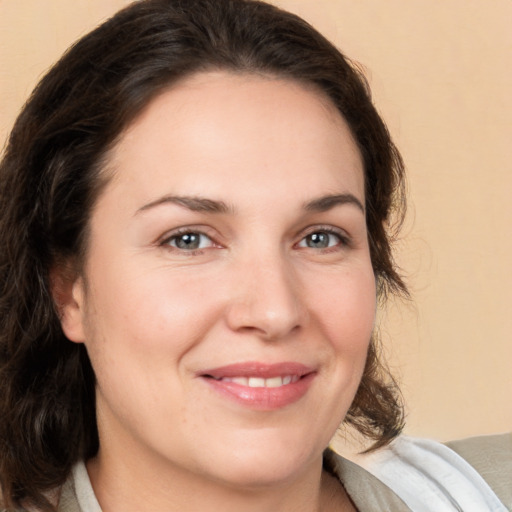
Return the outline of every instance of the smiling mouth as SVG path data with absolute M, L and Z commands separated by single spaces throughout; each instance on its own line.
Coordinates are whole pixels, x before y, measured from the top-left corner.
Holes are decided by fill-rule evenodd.
M 276 388 L 288 385 L 296 382 L 302 377 L 298 375 L 294 375 L 278 376 L 269 378 L 255 377 L 245 377 L 241 376 L 233 377 L 225 377 L 217 378 L 207 375 L 205 376 L 216 379 L 214 380 L 225 382 L 231 382 L 238 385 L 253 388 Z
M 219 396 L 227 399 L 249 409 L 264 411 L 276 410 L 290 405 L 300 400 L 308 391 L 317 374 L 316 369 L 297 363 L 290 362 L 284 363 L 268 364 L 253 362 L 229 365 L 203 372 L 198 375 Z

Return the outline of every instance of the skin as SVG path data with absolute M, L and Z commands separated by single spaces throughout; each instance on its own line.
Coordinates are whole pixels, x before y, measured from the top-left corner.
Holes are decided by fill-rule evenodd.
M 86 465 L 103 512 L 119 510 L 212 511 L 283 511 L 354 510 L 340 484 L 322 472 L 322 453 L 349 408 L 360 381 L 375 316 L 375 280 L 370 259 L 364 211 L 364 184 L 362 158 L 344 120 L 328 99 L 319 92 L 296 82 L 261 76 L 215 72 L 197 74 L 177 84 L 152 101 L 124 133 L 110 155 L 106 171 L 113 176 L 92 210 L 88 250 L 83 272 L 68 286 L 61 322 L 69 340 L 85 344 L 97 377 L 97 405 L 100 453 Z M 296 361 L 312 369 L 311 381 L 304 395 L 292 403 L 268 411 L 237 402 L 213 389 L 201 371 L 247 361 L 270 363 Z M 167 200 L 171 196 L 223 202 L 220 211 L 198 210 L 196 202 Z M 185 233 L 198 234 L 199 246 L 189 250 Z M 344 200 L 318 202 L 319 198 L 334 196 Z

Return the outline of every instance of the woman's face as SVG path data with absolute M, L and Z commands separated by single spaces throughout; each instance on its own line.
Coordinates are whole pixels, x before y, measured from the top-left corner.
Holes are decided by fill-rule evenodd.
M 364 210 L 364 181 L 361 157 L 344 120 L 324 96 L 295 82 L 252 75 L 213 72 L 194 75 L 157 97 L 121 137 L 109 158 L 107 170 L 113 177 L 99 198 L 90 218 L 90 238 L 83 276 L 76 280 L 61 322 L 70 340 L 85 343 L 97 378 L 97 408 L 101 447 L 98 461 L 148 469 L 149 473 L 185 475 L 246 486 L 287 481 L 319 463 L 323 451 L 349 408 L 361 378 L 375 315 L 375 281 L 370 259 Z

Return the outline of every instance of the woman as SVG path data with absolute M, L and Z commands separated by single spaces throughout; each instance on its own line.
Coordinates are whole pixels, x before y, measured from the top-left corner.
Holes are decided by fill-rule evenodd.
M 352 425 L 379 449 L 400 434 L 403 418 L 397 390 L 378 360 L 373 331 L 376 302 L 390 293 L 408 294 L 391 258 L 389 225 L 399 225 L 403 199 L 403 162 L 372 104 L 363 78 L 331 44 L 299 18 L 263 3 L 234 0 L 148 0 L 134 3 L 78 42 L 42 80 L 16 122 L 1 167 L 2 288 L 0 473 L 5 507 L 50 510 L 272 510 L 276 511 L 409 510 L 402 500 L 378 480 L 325 449 L 340 423 Z

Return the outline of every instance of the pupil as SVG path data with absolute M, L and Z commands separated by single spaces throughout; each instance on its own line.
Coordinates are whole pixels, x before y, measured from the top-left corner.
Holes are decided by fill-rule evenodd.
M 182 234 L 176 241 L 177 248 L 184 249 L 194 249 L 198 248 L 199 244 L 199 235 L 192 233 Z
M 311 247 L 320 248 L 324 248 L 328 246 L 328 235 L 325 233 L 314 233 L 310 235 L 310 245 Z

